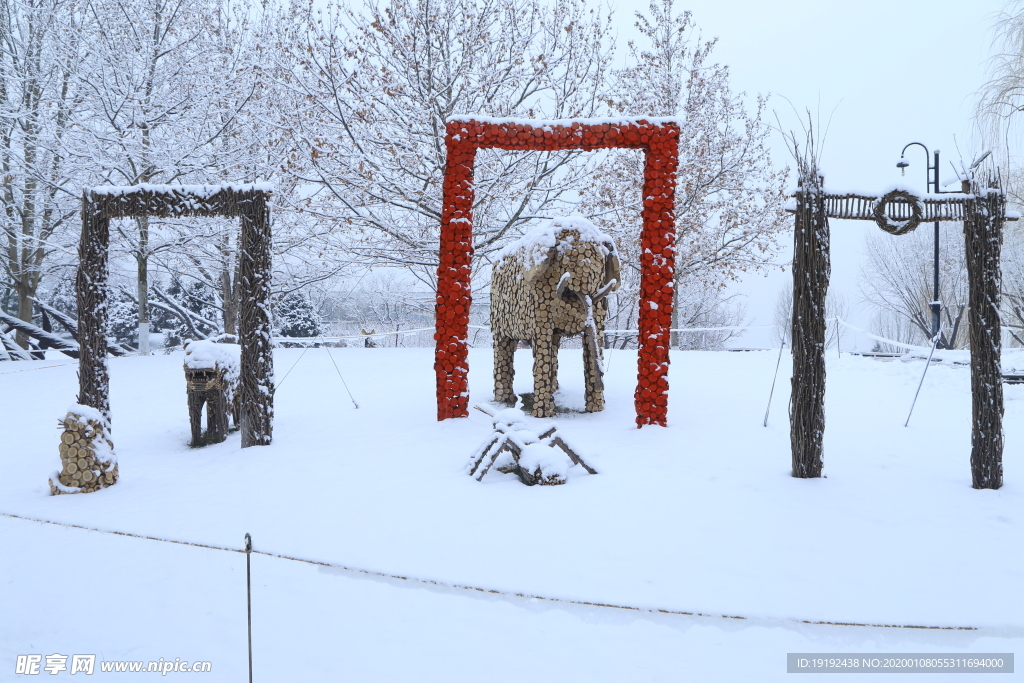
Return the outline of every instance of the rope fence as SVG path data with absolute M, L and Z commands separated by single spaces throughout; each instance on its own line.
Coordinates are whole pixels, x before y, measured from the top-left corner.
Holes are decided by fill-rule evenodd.
M 0 512 L 1 517 L 98 533 L 246 555 L 259 555 L 291 562 L 335 569 L 346 573 L 407 582 L 411 584 L 493 595 L 519 600 L 539 600 L 553 603 L 655 614 L 662 614 L 713 619 L 746 620 L 756 620 L 762 618 L 651 607 L 646 607 L 555 597 L 523 592 L 506 591 L 467 584 L 463 584 L 378 571 L 298 557 L 286 554 L 255 549 L 249 534 L 245 535 L 245 547 L 234 548 L 204 543 L 163 538 L 156 536 L 104 529 L 8 513 Z M 789 618 L 783 618 L 778 620 L 811 625 L 946 631 L 978 631 L 979 627 L 871 623 Z

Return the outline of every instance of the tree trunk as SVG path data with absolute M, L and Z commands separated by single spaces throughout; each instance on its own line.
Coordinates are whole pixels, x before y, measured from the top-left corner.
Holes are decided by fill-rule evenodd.
M 32 281 L 37 279 L 31 277 L 27 274 L 23 273 L 21 282 L 15 287 L 18 297 L 18 307 L 17 316 L 20 320 L 31 323 L 33 318 L 33 298 L 36 293 L 36 287 Z M 29 339 L 28 335 L 23 331 L 18 330 L 15 335 L 15 340 L 18 345 L 26 350 L 30 348 Z
M 149 353 L 150 349 L 149 342 L 149 331 L 150 323 L 148 311 L 148 292 L 149 288 L 148 279 L 149 233 L 149 216 L 143 216 L 136 219 L 139 230 L 139 248 L 136 255 L 138 279 L 138 350 L 142 353 Z

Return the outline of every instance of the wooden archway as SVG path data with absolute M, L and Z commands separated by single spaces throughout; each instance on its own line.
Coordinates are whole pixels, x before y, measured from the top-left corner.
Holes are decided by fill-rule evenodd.
M 109 248 L 109 222 L 114 218 L 145 216 L 172 217 L 196 216 L 219 217 L 237 217 L 241 219 L 240 274 L 244 292 L 240 311 L 241 373 L 241 447 L 270 444 L 272 436 L 273 404 L 273 365 L 269 311 L 271 248 L 269 201 L 271 186 L 262 184 L 220 186 L 144 185 L 125 187 L 101 187 L 84 190 L 82 200 L 82 231 L 79 246 L 79 264 L 76 283 L 79 318 L 79 404 L 98 410 L 106 420 L 110 421 L 109 378 L 107 366 L 107 291 Z
M 1003 417 L 1002 371 L 1000 366 L 1001 332 L 999 311 L 1000 257 L 1003 222 L 1017 217 L 1007 216 L 1005 195 L 994 176 L 983 183 L 972 180 L 962 193 L 939 196 L 919 196 L 908 190 L 898 189 L 879 195 L 827 192 L 816 169 L 812 166 L 801 173 L 795 198 L 792 335 L 793 370 L 790 415 L 792 470 L 794 477 L 809 478 L 822 476 L 823 454 L 825 375 L 824 349 L 825 335 L 825 300 L 830 273 L 829 218 L 876 221 L 880 228 L 895 235 L 906 234 L 922 222 L 963 221 L 969 285 L 969 330 L 971 346 L 972 432 L 972 487 L 996 489 L 1002 487 Z

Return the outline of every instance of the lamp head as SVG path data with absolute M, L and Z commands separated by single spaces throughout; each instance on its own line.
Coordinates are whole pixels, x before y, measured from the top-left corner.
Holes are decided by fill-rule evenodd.
M 909 162 L 906 161 L 904 157 L 901 156 L 900 160 L 898 161 L 896 165 L 901 171 L 901 175 L 905 177 L 905 169 L 909 166 Z

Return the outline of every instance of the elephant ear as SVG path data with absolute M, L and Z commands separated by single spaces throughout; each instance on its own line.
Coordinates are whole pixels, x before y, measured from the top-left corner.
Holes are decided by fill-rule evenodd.
M 612 249 L 605 258 L 605 266 L 604 283 L 606 284 L 615 279 L 615 283 L 610 291 L 614 291 L 618 290 L 621 284 L 620 263 L 616 253 Z
M 524 278 L 526 284 L 531 285 L 543 277 L 554 261 L 557 254 L 557 247 L 551 247 L 548 251 L 544 258 L 530 267 L 525 273 Z

